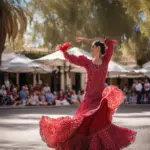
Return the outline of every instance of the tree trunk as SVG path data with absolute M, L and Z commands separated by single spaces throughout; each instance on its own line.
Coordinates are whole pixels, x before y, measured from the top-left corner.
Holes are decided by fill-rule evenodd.
M 1 39 L 2 39 L 0 34 L 0 66 L 1 66 L 2 60 L 2 54 L 5 48 L 4 44 L 5 46 L 5 42 L 2 40 Z
M 5 29 L 4 25 L 2 21 L 0 21 L 0 65 L 1 67 L 2 58 L 2 54 L 5 48 L 6 34 L 5 30 L 3 29 Z

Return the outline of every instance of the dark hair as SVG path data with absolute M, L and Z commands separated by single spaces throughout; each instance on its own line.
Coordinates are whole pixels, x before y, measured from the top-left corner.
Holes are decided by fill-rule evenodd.
M 96 47 L 99 46 L 101 47 L 101 54 L 105 54 L 105 45 L 99 41 L 95 41 L 94 44 Z

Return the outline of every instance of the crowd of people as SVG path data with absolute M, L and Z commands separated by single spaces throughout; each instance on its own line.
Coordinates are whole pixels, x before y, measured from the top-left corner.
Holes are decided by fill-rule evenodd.
M 4 83 L 6 83 L 0 87 L 0 105 L 14 105 L 14 106 L 18 105 L 37 106 L 55 105 L 60 106 L 58 105 L 63 105 L 80 104 L 83 98 L 84 91 L 80 91 L 76 92 L 76 91 L 70 88 L 69 87 L 66 91 L 60 90 L 59 92 L 53 91 L 55 92 L 51 92 L 51 87 L 47 84 L 36 84 L 38 85 L 34 86 L 31 84 L 22 86 L 21 89 L 19 86 L 11 84 L 6 80 Z M 140 80 L 134 80 L 132 85 L 130 88 L 126 83 L 124 86 L 122 90 L 124 93 L 124 103 L 127 104 L 133 104 L 150 103 L 150 84 L 148 80 L 148 79 L 143 80 L 139 79 Z M 109 84 L 105 84 L 106 87 Z
M 133 82 L 131 89 L 130 87 L 129 89 L 127 85 L 125 85 L 123 89 L 124 95 L 124 103 L 137 104 L 146 103 L 150 103 L 150 82 L 147 80 L 149 79 L 141 80 L 142 79 L 136 80 L 136 78 Z
M 0 89 L 0 105 L 12 105 L 16 106 L 17 105 L 37 106 L 44 105 L 42 106 L 51 105 L 58 105 L 56 106 L 62 105 L 79 104 L 82 100 L 83 95 L 83 91 L 78 91 L 76 94 L 76 91 L 72 89 L 68 88 L 66 91 L 60 90 L 59 92 L 53 91 L 55 92 L 51 92 L 51 89 L 49 85 L 48 84 L 42 85 L 38 84 L 35 86 L 34 87 L 31 83 L 30 85 L 26 85 L 21 87 L 21 89 L 17 86 L 13 85 L 9 87 L 5 86 L 7 85 L 2 85 Z

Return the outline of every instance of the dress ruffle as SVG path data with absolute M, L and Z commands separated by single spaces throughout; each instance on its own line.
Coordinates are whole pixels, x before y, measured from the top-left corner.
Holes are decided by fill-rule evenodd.
M 97 132 L 92 135 L 87 136 L 80 134 L 78 134 L 74 136 L 70 139 L 55 149 L 58 150 L 119 150 L 124 148 L 131 144 L 131 143 L 135 141 L 136 133 L 136 132 L 126 128 L 119 127 L 113 124 L 110 124 L 110 125 L 106 127 L 102 130 Z
M 54 148 L 57 150 L 119 150 L 122 148 L 127 146 L 134 141 L 136 134 L 136 132 L 125 128 L 119 127 L 111 123 L 112 121 L 112 116 L 115 110 L 121 104 L 123 97 L 122 91 L 117 88 L 118 87 L 113 86 L 109 86 L 104 89 L 104 90 L 102 94 L 102 97 L 96 107 L 94 105 L 93 109 L 85 109 L 85 112 L 84 109 L 86 105 L 86 104 L 83 100 L 83 102 L 77 111 L 73 118 L 69 117 L 61 117 L 56 119 L 50 118 L 46 116 L 42 116 L 41 120 L 40 121 L 40 133 L 43 140 L 49 147 Z
M 52 118 L 50 118 L 47 116 L 42 116 L 41 120 L 40 121 L 40 133 L 43 141 L 46 142 L 49 147 L 51 147 L 55 148 L 58 144 L 59 143 L 65 142 L 76 130 L 79 127 L 83 120 L 83 117 L 77 117 L 73 118 L 69 117 L 61 117 L 56 119 Z
M 108 107 L 113 110 L 117 109 L 119 106 L 123 101 L 123 94 L 121 90 L 115 86 L 109 86 L 105 88 L 102 94 L 103 99 L 105 99 L 106 98 L 108 102 Z

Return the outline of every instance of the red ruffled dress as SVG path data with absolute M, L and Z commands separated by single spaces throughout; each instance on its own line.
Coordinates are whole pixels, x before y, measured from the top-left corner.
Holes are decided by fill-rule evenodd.
M 69 55 L 67 51 L 63 51 L 64 57 L 72 63 L 85 68 L 87 73 L 87 78 L 84 99 L 73 117 L 61 117 L 56 119 L 46 116 L 42 116 L 39 126 L 40 126 L 40 132 L 42 139 L 50 148 L 54 148 L 57 150 L 119 150 L 126 147 L 134 141 L 136 136 L 136 132 L 126 128 L 117 126 L 112 123 L 112 116 L 117 108 L 122 103 L 123 95 L 121 90 L 114 86 L 109 86 L 105 88 L 105 80 L 108 68 L 108 64 L 111 58 L 113 51 L 115 45 L 113 41 L 108 38 L 105 42 L 106 46 L 107 44 L 107 49 L 105 54 L 102 58 L 103 63 L 101 65 L 97 65 L 93 64 L 91 60 L 90 60 L 84 56 L 79 56 Z

